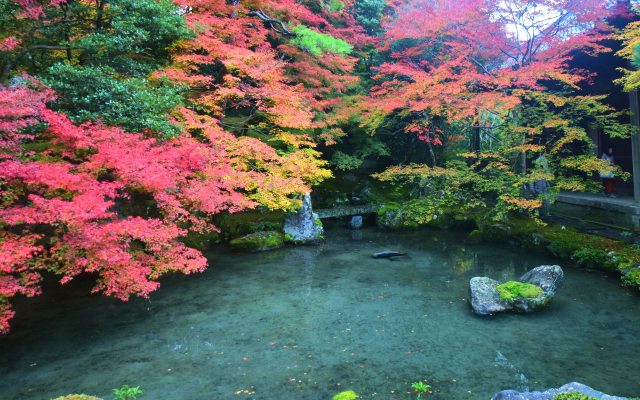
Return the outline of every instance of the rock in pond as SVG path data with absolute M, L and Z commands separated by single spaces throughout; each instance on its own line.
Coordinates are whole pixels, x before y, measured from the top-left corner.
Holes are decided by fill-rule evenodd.
M 277 248 L 282 247 L 284 243 L 284 236 L 281 232 L 273 231 L 260 231 L 243 236 L 232 240 L 230 244 L 233 250 L 247 252 L 265 251 Z
M 490 315 L 506 311 L 531 312 L 545 306 L 553 296 L 564 275 L 560 265 L 544 265 L 535 268 L 521 276 L 518 281 L 508 282 L 502 285 L 497 281 L 487 277 L 475 277 L 470 280 L 469 287 L 469 300 L 474 313 L 481 315 Z
M 509 303 L 501 299 L 496 287 L 501 283 L 488 277 L 474 277 L 470 279 L 469 288 L 469 298 L 473 311 L 479 315 L 490 315 L 509 310 L 511 309 Z
M 284 228 L 285 237 L 288 242 L 299 243 L 309 243 L 323 238 L 324 231 L 322 224 L 317 214 L 313 212 L 310 194 L 306 193 L 303 197 L 301 207 L 294 213 L 290 213 L 285 217 Z
M 394 251 L 386 250 L 381 252 L 375 253 L 371 256 L 374 258 L 378 258 L 376 259 L 383 258 L 388 258 L 407 255 L 407 253 L 398 252 Z
M 552 389 L 542 392 L 522 392 L 522 393 L 512 390 L 506 390 L 496 393 L 491 400 L 553 400 L 558 394 L 575 392 L 600 400 L 629 400 L 628 398 L 624 397 L 611 396 L 593 389 L 583 384 L 575 382 L 573 382 L 556 389 Z
M 350 218 L 350 219 L 347 225 L 351 229 L 361 229 L 363 225 L 363 217 L 360 215 L 355 215 Z

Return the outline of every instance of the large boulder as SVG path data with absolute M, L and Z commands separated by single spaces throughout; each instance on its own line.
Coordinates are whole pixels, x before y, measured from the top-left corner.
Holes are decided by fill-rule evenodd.
M 519 392 L 512 390 L 506 390 L 496 393 L 491 400 L 553 400 L 558 394 L 576 392 L 598 400 L 629 400 L 628 398 L 624 397 L 611 396 L 593 389 L 583 384 L 575 382 L 573 382 L 556 389 L 552 389 L 542 392 Z
M 313 212 L 310 194 L 306 193 L 303 197 L 301 207 L 294 213 L 290 213 L 285 217 L 284 226 L 284 232 L 286 241 L 296 243 L 306 243 L 316 241 L 323 238 L 324 231 L 322 223 L 317 214 Z
M 470 280 L 469 287 L 469 300 L 474 313 L 481 315 L 490 315 L 506 311 L 531 312 L 543 307 L 550 301 L 564 276 L 562 269 L 557 265 L 544 265 L 535 268 L 521 276 L 518 281 L 508 282 L 502 285 L 497 281 L 487 277 L 475 277 Z

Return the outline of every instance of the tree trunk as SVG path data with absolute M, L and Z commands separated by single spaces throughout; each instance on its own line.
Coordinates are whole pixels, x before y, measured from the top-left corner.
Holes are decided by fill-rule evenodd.
M 96 31 L 98 31 L 102 29 L 104 21 L 104 10 L 105 4 L 107 0 L 96 0 L 96 16 L 95 25 Z

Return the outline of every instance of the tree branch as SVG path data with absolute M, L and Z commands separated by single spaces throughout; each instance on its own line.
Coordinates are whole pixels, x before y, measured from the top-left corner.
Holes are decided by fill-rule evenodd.
M 289 30 L 286 25 L 282 20 L 270 17 L 261 10 L 256 11 L 251 11 L 246 15 L 252 16 L 256 16 L 265 22 L 269 24 L 272 29 L 279 33 L 290 36 L 296 36 L 296 34 Z M 280 29 L 277 28 L 276 25 L 280 26 Z

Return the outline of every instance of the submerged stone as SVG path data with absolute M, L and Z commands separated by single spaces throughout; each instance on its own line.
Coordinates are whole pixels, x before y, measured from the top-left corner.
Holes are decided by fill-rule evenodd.
M 282 233 L 275 231 L 260 231 L 243 236 L 239 238 L 235 239 L 230 242 L 232 249 L 239 251 L 251 252 L 264 251 L 274 249 L 283 246 L 284 242 L 284 236 Z
M 375 253 L 371 256 L 374 258 L 388 258 L 407 255 L 407 253 L 398 252 L 394 251 L 386 250 L 384 251 Z
M 322 223 L 317 214 L 313 212 L 310 194 L 306 193 L 303 197 L 301 207 L 294 213 L 290 213 L 285 217 L 284 226 L 284 231 L 287 242 L 300 243 L 306 243 L 316 241 L 323 238 L 324 229 Z
M 508 282 L 502 285 L 497 281 L 487 277 L 475 277 L 470 280 L 469 287 L 469 300 L 474 313 L 481 315 L 490 315 L 505 311 L 532 312 L 546 305 L 554 295 L 564 276 L 562 269 L 557 265 L 544 265 L 535 268 L 521 276 L 518 281 Z M 523 284 L 533 285 L 540 290 L 522 290 L 530 288 L 526 285 L 517 285 L 518 283 Z
M 362 228 L 363 224 L 363 217 L 360 215 L 356 215 L 352 216 L 348 224 L 348 227 L 352 229 L 358 229 Z
M 506 390 L 496 393 L 491 400 L 554 400 L 555 397 L 564 393 L 579 393 L 594 399 L 601 400 L 629 400 L 628 398 L 609 395 L 594 389 L 586 385 L 577 382 L 573 382 L 556 389 L 552 389 L 542 392 L 519 392 L 512 390 Z

